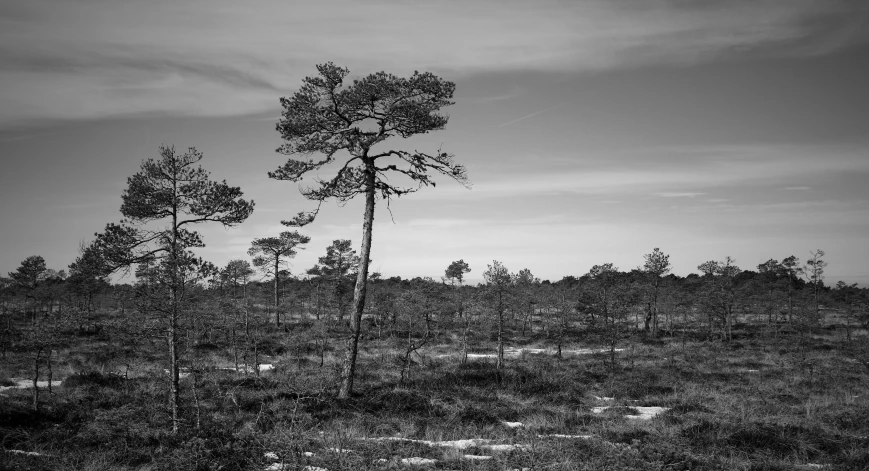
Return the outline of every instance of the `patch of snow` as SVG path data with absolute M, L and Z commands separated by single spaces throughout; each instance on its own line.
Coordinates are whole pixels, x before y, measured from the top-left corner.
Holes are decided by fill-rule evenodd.
M 463 450 L 471 447 L 484 445 L 491 441 L 490 440 L 484 439 L 464 439 L 462 440 L 440 441 L 441 442 L 433 441 L 425 441 L 431 446 L 436 446 L 440 447 L 453 448 Z
M 179 378 L 185 378 L 190 376 L 190 370 L 186 368 L 181 368 L 183 369 L 179 369 Z M 163 369 L 164 373 L 168 375 L 171 372 L 167 369 Z
M 37 456 L 35 457 L 44 456 L 48 456 L 43 454 L 35 452 L 29 451 L 10 449 L 4 451 L 15 454 L 19 454 L 29 456 Z
M 228 367 L 218 367 L 214 369 L 224 371 L 233 371 L 238 372 L 253 373 L 255 372 L 253 367 L 245 365 L 239 365 L 237 368 L 232 366 Z M 276 368 L 273 364 L 259 364 L 259 371 L 261 372 L 273 370 Z
M 557 438 L 578 439 L 590 439 L 594 437 L 591 435 L 579 435 L 557 434 L 550 434 L 546 435 L 538 435 L 538 438 Z
M 571 350 L 562 350 L 562 353 L 570 353 L 578 355 L 586 355 L 596 353 L 609 353 L 610 349 L 608 348 L 591 350 L 593 349 L 584 348 L 583 349 Z M 624 348 L 617 348 L 613 350 L 616 352 L 621 352 L 625 350 Z
M 17 384 L 10 386 L 4 386 L 0 387 L 0 391 L 3 391 L 13 389 L 28 389 L 33 387 L 33 381 L 29 379 L 19 379 L 17 380 L 12 380 Z M 37 388 L 47 388 L 49 384 L 49 381 L 36 381 Z M 62 381 L 51 381 L 51 387 L 60 386 L 62 383 Z
M 524 449 L 529 447 L 527 445 L 517 444 L 494 444 L 490 445 L 485 445 L 481 447 L 488 449 L 492 451 L 510 451 L 518 449 Z
M 656 407 L 634 407 L 641 413 L 638 415 L 625 415 L 626 418 L 641 420 L 649 420 L 662 413 L 670 409 L 668 408 L 654 406 Z
M 292 469 L 297 469 L 290 465 L 286 465 L 283 463 L 274 463 L 264 468 L 264 471 L 288 471 Z M 328 471 L 328 469 L 320 467 L 312 466 L 306 466 L 301 469 L 304 471 Z
M 335 453 L 352 453 L 356 452 L 354 450 L 338 448 L 336 447 L 332 447 L 327 449 Z
M 382 437 L 370 439 L 377 441 L 398 441 L 414 443 L 419 443 L 434 447 L 440 447 L 453 448 L 461 450 L 476 446 L 480 446 L 490 442 L 492 440 L 482 439 L 469 439 L 446 441 L 439 441 L 419 440 L 400 437 Z
M 492 359 L 497 358 L 497 354 L 474 354 L 470 353 L 466 355 L 469 360 L 474 359 Z
M 463 455 L 463 458 L 468 460 L 479 461 L 491 460 L 493 456 L 483 455 Z
M 549 353 L 549 349 L 533 348 L 523 348 L 519 349 L 511 349 L 509 353 L 517 355 L 526 354 L 534 354 L 536 355 Z M 505 355 L 507 352 L 505 350 Z
M 405 458 L 400 460 L 401 464 L 408 465 L 416 466 L 423 465 L 432 465 L 437 463 L 437 460 L 428 458 L 414 457 L 409 458 Z
M 278 455 L 276 453 L 272 452 L 267 452 L 264 454 L 264 458 L 269 460 L 272 461 L 278 461 L 279 459 Z
M 653 406 L 651 407 L 642 407 L 636 406 L 631 408 L 638 410 L 639 414 L 637 415 L 624 415 L 625 418 L 639 420 L 649 420 L 662 413 L 670 409 L 669 408 Z M 602 407 L 593 407 L 591 410 L 592 413 L 601 413 L 610 408 L 610 406 L 604 406 Z
M 452 448 L 462 450 L 473 447 L 477 447 L 487 449 L 494 451 L 509 451 L 521 448 L 527 448 L 527 445 L 515 444 L 490 444 L 494 440 L 481 438 L 475 439 L 468 439 L 444 441 L 437 441 L 421 440 L 398 437 L 382 437 L 378 438 L 372 438 L 368 440 L 381 441 L 398 441 L 423 444 L 428 446 L 435 447 Z
M 503 421 L 502 424 L 507 427 L 510 428 L 520 428 L 525 426 L 522 422 L 515 422 Z
M 749 369 L 745 371 L 748 373 L 757 373 L 760 371 L 756 369 Z
M 306 457 L 313 457 L 314 455 L 314 453 L 312 452 L 307 451 L 302 453 L 302 455 Z
M 602 401 L 607 401 L 605 402 L 612 401 L 616 398 L 612 397 L 607 397 L 591 396 L 593 397 L 597 400 Z
M 524 354 L 541 355 L 554 355 L 556 350 L 545 348 L 517 348 L 509 347 L 504 349 L 504 356 L 510 358 L 517 358 Z M 586 355 L 596 353 L 609 353 L 610 349 L 606 348 L 598 349 L 580 348 L 582 349 L 562 349 L 562 354 Z M 468 360 L 497 359 L 497 353 L 467 353 Z M 436 358 L 445 358 L 458 356 L 462 353 L 444 353 L 442 354 L 432 355 Z M 616 352 L 621 352 L 626 349 L 617 347 Z

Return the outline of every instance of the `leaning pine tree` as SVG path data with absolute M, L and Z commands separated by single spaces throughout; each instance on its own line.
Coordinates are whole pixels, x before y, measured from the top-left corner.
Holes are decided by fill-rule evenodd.
M 436 186 L 429 173 L 441 173 L 468 187 L 466 169 L 453 161 L 453 155 L 439 151 L 432 155 L 421 152 L 374 148 L 393 136 L 404 138 L 443 129 L 449 118 L 437 112 L 442 108 L 451 104 L 455 85 L 432 74 L 415 72 L 410 78 L 404 78 L 381 72 L 354 81 L 346 88 L 342 84 L 350 71 L 330 63 L 317 66 L 319 76 L 305 78 L 299 91 L 289 98 L 281 98 L 282 116 L 276 127 L 285 143 L 276 152 L 292 157 L 281 168 L 269 173 L 270 178 L 299 182 L 305 174 L 337 162 L 339 167 L 335 176 L 327 180 L 314 177 L 315 186 L 300 189 L 305 198 L 318 202 L 317 210 L 299 213 L 292 221 L 283 222 L 290 226 L 302 226 L 312 222 L 324 201 L 334 199 L 342 203 L 360 194 L 365 196 L 365 206 L 360 264 L 354 291 L 351 331 L 348 335 L 339 393 L 339 397 L 346 398 L 352 393 L 360 330 L 361 318 L 365 303 L 375 203 L 376 198 L 386 199 L 414 192 L 424 186 Z M 389 179 L 389 175 L 404 175 L 412 183 L 407 186 L 398 186 Z M 319 161 L 310 157 L 319 153 Z
M 227 227 L 238 225 L 252 213 L 255 203 L 243 200 L 240 188 L 209 180 L 209 173 L 197 164 L 202 158 L 202 154 L 192 147 L 185 154 L 177 154 L 173 147 L 160 146 L 160 160 L 149 159 L 142 162 L 140 171 L 128 178 L 128 186 L 122 195 L 121 213 L 127 218 L 119 223 L 108 223 L 104 232 L 99 234 L 91 246 L 113 271 L 137 266 L 136 276 L 145 281 L 142 287 L 147 299 L 147 308 L 158 315 L 168 345 L 170 386 L 169 402 L 173 433 L 179 429 L 179 376 L 181 325 L 186 288 L 212 270 L 211 264 L 197 257 L 188 249 L 205 246 L 199 234 L 190 228 L 194 225 L 209 222 L 220 223 Z

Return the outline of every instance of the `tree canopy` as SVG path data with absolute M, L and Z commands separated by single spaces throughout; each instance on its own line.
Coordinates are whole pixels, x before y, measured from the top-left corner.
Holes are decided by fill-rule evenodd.
M 369 190 L 384 198 L 412 193 L 424 186 L 436 186 L 429 172 L 443 174 L 465 185 L 469 184 L 464 166 L 455 163 L 452 155 L 441 151 L 431 154 L 392 149 L 375 152 L 371 149 L 395 135 L 404 138 L 445 128 L 449 116 L 437 113 L 441 108 L 453 104 L 454 84 L 427 72 L 415 72 L 409 79 L 381 72 L 356 80 L 348 87 L 342 88 L 349 71 L 330 62 L 317 66 L 319 77 L 307 77 L 299 91 L 289 98 L 281 98 L 282 116 L 276 127 L 284 142 L 276 152 L 302 158 L 291 158 L 282 166 L 269 174 L 270 178 L 299 182 L 308 173 L 336 161 L 336 154 L 343 150 L 350 154 L 333 178 L 325 180 L 315 177 L 313 186 L 300 189 L 307 199 L 321 202 L 332 197 L 343 203 Z M 300 226 L 312 222 L 320 207 L 315 211 L 301 212 L 292 220 L 283 222 L 287 225 Z M 389 180 L 388 173 L 397 173 L 410 179 L 415 185 L 398 185 Z M 391 162 L 379 165 L 375 162 L 391 158 Z M 315 153 L 323 156 L 318 160 L 311 158 Z

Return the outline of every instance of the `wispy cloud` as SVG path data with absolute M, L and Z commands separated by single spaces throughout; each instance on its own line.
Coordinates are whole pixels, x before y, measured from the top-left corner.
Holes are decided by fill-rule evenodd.
M 519 122 L 539 115 L 555 109 L 559 107 L 564 105 L 564 101 L 554 106 L 544 109 L 510 121 L 497 126 L 499 128 L 511 125 Z
M 697 190 L 728 189 L 744 189 L 752 186 L 775 189 L 794 181 L 802 181 L 823 173 L 836 172 L 843 174 L 869 171 L 869 162 L 865 158 L 865 151 L 858 147 L 831 145 L 734 145 L 728 146 L 665 147 L 644 149 L 636 153 L 622 154 L 585 154 L 580 158 L 574 158 L 574 166 L 561 165 L 557 168 L 540 168 L 530 172 L 527 167 L 503 173 L 483 174 L 476 178 L 472 197 L 477 198 L 489 198 L 575 194 L 644 197 L 650 195 L 661 198 L 692 198 L 710 193 Z M 421 192 L 413 198 L 468 198 L 468 191 L 456 185 L 445 185 L 436 192 Z M 818 159 L 817 155 L 824 155 L 825 159 Z
M 844 0 L 810 1 L 806 0 L 677 2 L 667 0 L 566 2 L 555 0 L 530 3 L 493 1 L 440 3 L 378 1 L 367 3 L 363 9 L 348 0 L 332 2 L 264 0 L 241 4 L 230 0 L 125 2 L 34 0 L 4 7 L 0 16 L 0 126 L 24 120 L 95 118 L 122 114 L 153 113 L 215 116 L 255 113 L 276 107 L 277 96 L 291 92 L 318 62 L 333 60 L 360 74 L 385 69 L 399 74 L 432 69 L 452 78 L 480 72 L 520 70 L 553 71 L 589 71 L 656 63 L 696 63 L 731 53 L 819 54 L 867 39 L 866 29 L 857 27 L 867 4 Z M 420 28 L 419 24 L 437 24 L 440 28 Z
M 0 132 L 0 142 L 12 142 L 26 140 L 44 136 L 53 134 L 48 132 L 26 133 L 15 132 L 9 133 L 4 133 Z
M 471 101 L 475 103 L 489 103 L 498 102 L 511 99 L 516 97 L 520 93 L 516 92 L 507 93 L 498 95 L 493 95 L 471 98 Z
M 665 198 L 691 198 L 707 194 L 703 192 L 660 192 L 652 194 L 655 196 Z

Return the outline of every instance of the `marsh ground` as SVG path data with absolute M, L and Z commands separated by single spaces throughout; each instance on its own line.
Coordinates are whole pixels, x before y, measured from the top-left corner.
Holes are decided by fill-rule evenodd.
M 91 470 L 224 469 L 257 470 L 454 469 L 469 470 L 552 469 L 557 470 L 656 469 L 869 469 L 869 348 L 865 334 L 847 342 L 835 327 L 799 331 L 756 324 L 737 324 L 732 342 L 721 342 L 694 333 L 649 340 L 641 333 L 620 336 L 614 363 L 601 334 L 589 328 L 572 338 L 562 358 L 553 356 L 554 346 L 544 333 L 508 332 L 513 351 L 501 372 L 483 354 L 462 365 L 458 334 L 446 332 L 417 353 L 402 381 L 402 336 L 378 338 L 372 329 L 362 347 L 356 395 L 346 401 L 334 398 L 340 343 L 333 339 L 322 352 L 311 320 L 298 321 L 290 326 L 263 328 L 260 341 L 261 362 L 275 365 L 259 375 L 228 369 L 235 361 L 221 342 L 191 346 L 191 374 L 183 379 L 184 427 L 178 435 L 169 434 L 165 383 L 159 338 L 145 341 L 119 359 L 123 345 L 108 332 L 75 338 L 54 359 L 53 379 L 63 381 L 50 392 L 41 391 L 40 409 L 33 411 L 31 390 L 12 387 L 0 392 L 0 468 L 20 470 L 62 469 Z M 7 387 L 30 374 L 26 353 L 9 353 L 0 373 Z M 473 343 L 472 353 L 494 352 L 494 343 L 485 335 Z M 662 412 L 647 419 L 639 417 L 649 407 L 660 407 Z

